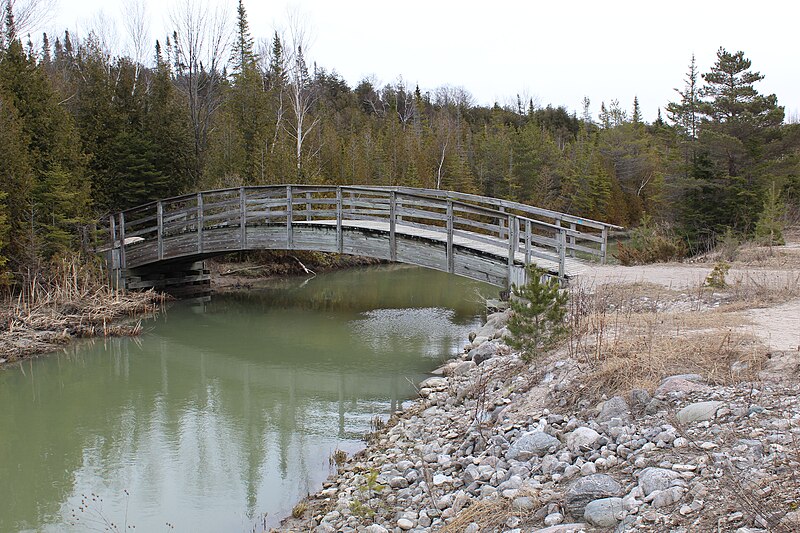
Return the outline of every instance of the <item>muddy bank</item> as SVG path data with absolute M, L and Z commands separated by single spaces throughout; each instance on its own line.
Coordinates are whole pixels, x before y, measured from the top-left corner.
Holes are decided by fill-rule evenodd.
M 279 277 L 302 276 L 312 276 L 319 273 L 355 267 L 382 264 L 386 262 L 377 259 L 339 254 L 332 254 L 317 252 L 291 251 L 264 251 L 246 254 L 234 261 L 229 257 L 209 260 L 207 264 L 212 276 L 211 286 L 213 291 L 224 291 L 230 289 L 250 288 L 255 283 L 262 280 Z
M 53 351 L 75 339 L 88 337 L 138 335 L 142 329 L 140 321 L 136 317 L 156 313 L 163 307 L 166 297 L 156 292 L 122 293 L 108 289 L 99 289 L 90 294 L 80 294 L 73 298 L 55 298 L 25 303 L 22 299 L 6 302 L 0 309 L 0 364 L 6 364 L 44 353 Z

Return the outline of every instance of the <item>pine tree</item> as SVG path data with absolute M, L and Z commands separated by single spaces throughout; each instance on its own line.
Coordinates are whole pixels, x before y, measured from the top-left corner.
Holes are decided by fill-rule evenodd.
M 638 95 L 634 97 L 633 105 L 632 116 L 631 120 L 633 124 L 638 125 L 642 125 L 642 120 L 640 108 L 638 99 Z
M 245 8 L 242 0 L 239 0 L 237 10 L 237 28 L 236 37 L 233 46 L 233 50 L 231 59 L 234 74 L 240 76 L 249 69 L 255 69 L 256 59 L 253 47 L 253 40 L 251 36 Z
M 17 261 L 31 263 L 63 249 L 65 245 L 76 242 L 80 221 L 87 215 L 89 196 L 88 182 L 84 173 L 84 158 L 80 151 L 80 141 L 70 116 L 58 103 L 59 99 L 42 67 L 25 54 L 19 39 L 14 39 L 10 44 L 0 66 L 0 90 L 9 109 L 14 109 L 18 117 L 19 133 L 17 137 L 22 152 L 29 162 L 29 176 L 16 175 L 14 179 L 25 187 L 14 200 L 16 213 L 11 213 L 12 239 L 20 249 L 15 254 Z M 19 229 L 23 219 L 29 231 L 16 233 L 15 228 Z
M 731 54 L 721 47 L 717 53 L 717 60 L 709 72 L 702 75 L 705 84 L 699 93 L 703 99 L 698 109 L 705 117 L 703 131 L 707 134 L 703 144 L 712 155 L 716 155 L 724 170 L 730 176 L 738 176 L 746 172 L 745 168 L 758 154 L 765 130 L 773 129 L 782 123 L 784 116 L 784 108 L 777 105 L 777 97 L 773 95 L 760 95 L 753 85 L 765 77 L 759 73 L 751 71 L 751 61 L 745 57 L 742 51 Z
M 568 329 L 565 323 L 568 295 L 565 291 L 561 291 L 558 280 L 547 276 L 543 270 L 531 266 L 528 270 L 528 282 L 524 287 L 512 286 L 514 298 L 510 301 L 512 312 L 508 325 L 511 336 L 510 343 L 512 347 L 522 350 L 522 359 L 528 362 L 541 354 L 541 351 L 551 348 L 566 335 Z

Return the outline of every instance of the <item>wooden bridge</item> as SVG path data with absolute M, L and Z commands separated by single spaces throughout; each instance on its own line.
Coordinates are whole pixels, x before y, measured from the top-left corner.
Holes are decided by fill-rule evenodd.
M 111 215 L 105 222 L 109 241 L 105 247 L 114 278 L 128 288 L 163 287 L 207 280 L 208 275 L 195 263 L 209 257 L 244 250 L 309 250 L 365 256 L 437 269 L 506 288 L 526 282 L 526 266 L 533 263 L 564 280 L 579 274 L 584 260 L 606 261 L 608 231 L 616 226 L 514 202 L 450 191 L 394 187 L 282 185 L 233 188 L 207 191 L 156 201 Z

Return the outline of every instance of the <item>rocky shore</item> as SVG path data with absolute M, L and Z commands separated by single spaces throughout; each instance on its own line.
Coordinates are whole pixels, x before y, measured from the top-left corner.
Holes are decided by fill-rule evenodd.
M 799 353 L 773 352 L 758 380 L 713 386 L 698 374 L 667 375 L 654 390 L 634 389 L 592 405 L 574 398 L 585 367 L 562 350 L 527 364 L 506 345 L 508 311 L 490 315 L 484 327 L 473 333 L 464 354 L 441 367 L 437 375 L 420 384 L 419 397 L 411 407 L 392 416 L 385 427 L 373 434 L 366 449 L 343 463 L 322 490 L 296 506 L 293 517 L 283 522 L 281 531 L 352 532 L 450 531 L 454 532 L 687 531 L 800 531 L 800 406 L 797 379 Z

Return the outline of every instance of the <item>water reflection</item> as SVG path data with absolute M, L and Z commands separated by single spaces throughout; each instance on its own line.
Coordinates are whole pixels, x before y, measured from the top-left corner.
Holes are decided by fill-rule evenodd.
M 150 331 L 139 339 L 116 339 L 84 343 L 60 356 L 32 361 L 0 373 L 0 491 L 0 531 L 31 529 L 59 532 L 67 529 L 71 511 L 78 508 L 83 494 L 97 493 L 104 501 L 92 504 L 89 515 L 123 524 L 127 506 L 128 522 L 141 531 L 162 530 L 168 521 L 182 531 L 250 530 L 255 517 L 265 512 L 274 517 L 287 514 L 298 498 L 316 489 L 328 473 L 328 458 L 334 449 L 355 450 L 373 415 L 388 412 L 413 393 L 412 384 L 424 378 L 427 371 L 459 348 L 478 311 L 472 282 L 420 269 L 373 269 L 320 276 L 302 286 L 295 281 L 277 283 L 245 293 L 214 297 L 211 301 L 177 305 L 149 327 Z M 84 522 L 72 530 L 87 530 Z

